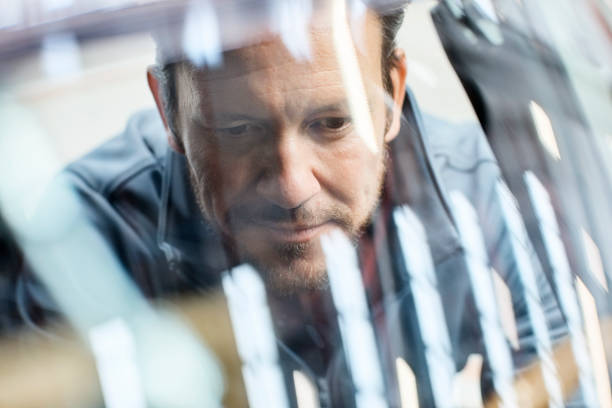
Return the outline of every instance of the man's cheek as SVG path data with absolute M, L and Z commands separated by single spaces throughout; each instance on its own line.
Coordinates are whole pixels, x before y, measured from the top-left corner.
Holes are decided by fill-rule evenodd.
M 224 174 L 224 170 L 219 160 L 217 155 L 211 154 L 210 150 L 202 148 L 198 148 L 188 152 L 187 157 L 190 169 L 191 181 L 201 208 L 204 213 L 205 218 L 214 223 L 222 224 L 224 209 L 226 206 L 226 198 Z
M 223 176 L 223 193 L 225 201 L 231 204 L 239 200 L 246 198 L 244 196 L 249 194 L 255 177 L 256 169 L 250 164 L 248 160 L 226 160 L 221 163 L 222 168 L 221 173 Z
M 366 204 L 365 202 L 371 200 L 371 196 L 377 193 L 378 188 L 377 183 L 381 169 L 379 157 L 368 152 L 363 152 L 354 159 L 346 163 L 341 170 L 334 173 L 336 174 L 343 174 L 342 178 L 337 176 L 340 185 L 346 192 L 346 196 L 350 197 L 350 201 L 355 205 L 360 207 Z
M 222 220 L 227 221 L 228 215 L 232 213 L 232 210 L 254 200 L 255 169 L 250 166 L 248 162 L 238 162 L 231 160 L 223 161 L 219 175 L 214 181 L 217 186 L 214 192 L 214 200 L 218 217 Z

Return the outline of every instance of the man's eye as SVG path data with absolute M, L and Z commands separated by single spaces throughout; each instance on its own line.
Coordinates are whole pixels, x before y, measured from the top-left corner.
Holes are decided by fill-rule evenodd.
M 254 125 L 248 124 L 242 124 L 240 125 L 222 128 L 218 128 L 216 132 L 233 137 L 239 137 L 257 133 L 259 131 L 259 127 Z
M 338 132 L 343 130 L 350 125 L 350 119 L 345 117 L 329 117 L 325 118 L 319 119 L 311 123 L 310 128 L 316 131 L 329 132 Z

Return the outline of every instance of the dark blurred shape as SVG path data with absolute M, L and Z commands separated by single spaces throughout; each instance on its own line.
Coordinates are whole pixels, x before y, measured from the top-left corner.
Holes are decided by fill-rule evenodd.
M 586 106 L 582 105 L 566 66 L 570 61 L 564 61 L 554 45 L 544 20 L 547 6 L 542 5 L 538 15 L 534 6 L 528 11 L 519 2 L 500 0 L 494 2 L 496 10 L 503 18 L 496 23 L 489 21 L 467 1 L 459 14 L 443 1 L 433 12 L 434 22 L 449 58 L 467 92 L 499 163 L 503 176 L 517 200 L 530 237 L 550 282 L 554 272 L 540 230 L 525 180 L 526 171 L 533 173 L 548 191 L 560 226 L 560 233 L 574 276 L 580 276 L 598 301 L 600 312 L 607 316 L 610 312 L 610 298 L 601 287 L 607 287 L 605 275 L 598 284 L 584 250 L 584 236 L 591 236 L 595 246 L 603 249 L 612 247 L 608 226 L 612 221 L 608 200 L 612 193 L 611 174 L 607 154 L 585 116 Z M 611 251 L 602 250 L 601 259 L 604 270 L 609 272 L 612 267 Z M 498 34 L 493 40 L 490 35 L 492 31 Z M 593 396 L 585 395 L 588 401 Z
M 14 290 L 19 273 L 23 268 L 24 262 L 23 255 L 18 247 L 14 237 L 3 217 L 0 212 L 0 332 L 4 332 L 12 328 L 19 319 L 16 309 L 15 296 Z
M 588 123 L 567 71 L 565 63 L 547 39 L 542 37 L 545 27 L 518 27 L 512 23 L 516 21 L 530 22 L 526 12 L 516 1 L 502 0 L 495 3 L 510 17 L 496 25 L 502 36 L 502 43 L 494 44 L 476 28 L 483 18 L 471 8 L 465 7 L 461 16 L 456 17 L 444 1 L 433 12 L 434 21 L 445 49 L 474 106 L 490 144 L 499 162 L 504 178 L 518 200 L 529 234 L 544 265 L 546 258 L 523 179 L 525 171 L 531 170 L 550 192 L 566 247 L 577 249 L 569 254 L 573 270 L 593 284 L 582 250 L 581 227 L 589 233 L 599 248 L 611 248 L 612 244 L 607 228 L 612 221 L 606 197 L 611 197 L 612 189 L 610 166 Z M 534 109 L 551 123 L 552 128 L 547 141 L 543 141 Z M 610 271 L 612 267 L 612 255 L 608 250 L 601 254 L 605 270 Z

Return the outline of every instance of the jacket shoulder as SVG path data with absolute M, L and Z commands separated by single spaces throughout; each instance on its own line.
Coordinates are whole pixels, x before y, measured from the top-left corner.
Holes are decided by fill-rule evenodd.
M 65 175 L 78 177 L 91 189 L 106 196 L 142 173 L 155 168 L 162 168 L 164 158 L 168 148 L 164 128 L 157 112 L 152 109 L 135 113 L 129 120 L 124 130 L 118 135 L 107 141 L 81 158 L 67 166 L 64 171 Z
M 493 153 L 490 148 L 485 135 L 478 122 L 451 123 L 425 114 L 423 116 L 423 123 L 432 155 L 438 160 L 444 159 L 446 165 L 458 171 L 471 172 L 481 164 L 486 163 L 496 164 L 496 160 Z
M 157 231 L 160 214 L 162 185 L 165 175 L 165 165 L 169 147 L 166 141 L 164 128 L 156 111 L 138 112 L 130 118 L 124 131 L 68 166 L 58 178 L 72 188 L 83 216 L 95 229 L 116 255 L 121 265 L 143 292 L 152 295 L 159 293 L 164 289 L 156 286 L 162 277 L 168 276 L 168 266 L 157 242 Z

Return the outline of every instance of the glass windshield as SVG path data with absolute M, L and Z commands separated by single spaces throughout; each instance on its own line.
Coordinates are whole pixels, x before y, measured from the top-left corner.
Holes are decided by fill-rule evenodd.
M 342 0 L 190 0 L 126 1 L 25 0 L 3 3 L 0 28 L 0 357 L 0 405 L 14 407 L 402 407 L 612 407 L 609 364 L 612 360 L 610 278 L 612 271 L 612 215 L 606 203 L 612 198 L 612 12 L 609 1 L 426 0 L 422 1 Z

